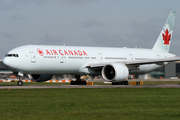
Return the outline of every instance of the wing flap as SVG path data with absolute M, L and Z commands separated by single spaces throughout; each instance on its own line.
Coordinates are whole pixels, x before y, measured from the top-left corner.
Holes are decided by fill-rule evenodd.
M 170 57 L 168 58 L 158 59 L 144 60 L 134 61 L 136 60 L 132 61 L 128 61 L 124 64 L 129 65 L 137 65 L 150 64 L 161 64 L 165 62 L 171 62 L 176 61 L 180 61 L 180 57 Z
M 170 58 L 157 59 L 143 60 L 138 60 L 124 61 L 111 62 L 103 63 L 95 63 L 89 64 L 85 67 L 92 68 L 101 68 L 106 65 L 113 63 L 125 64 L 130 70 L 134 69 L 132 70 L 138 69 L 139 65 L 148 64 L 161 64 L 161 65 L 166 63 L 167 62 L 180 61 L 180 57 L 168 57 Z

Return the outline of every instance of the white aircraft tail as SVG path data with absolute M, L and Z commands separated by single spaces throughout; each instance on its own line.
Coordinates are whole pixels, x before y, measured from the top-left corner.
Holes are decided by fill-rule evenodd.
M 162 29 L 162 30 L 159 35 L 155 44 L 154 43 L 154 47 L 151 49 L 165 52 L 169 52 L 171 42 L 172 38 L 173 29 L 175 20 L 175 17 L 176 11 L 171 11 L 168 18 L 167 19 L 165 24 Z

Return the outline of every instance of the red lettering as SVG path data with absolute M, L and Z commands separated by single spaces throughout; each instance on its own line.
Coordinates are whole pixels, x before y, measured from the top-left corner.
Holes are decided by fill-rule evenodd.
M 61 53 L 62 50 L 59 50 L 59 52 L 61 55 L 65 55 Z
M 50 49 L 50 51 L 53 56 L 53 53 Z
M 80 56 L 82 56 L 82 52 L 79 50 L 77 50 Z
M 57 51 L 55 50 L 53 50 L 54 54 L 54 55 L 58 55 Z
M 46 52 L 47 56 L 48 54 L 51 55 L 51 54 L 47 49 Z
M 78 54 L 74 49 L 74 55 L 78 55 Z
M 69 54 L 69 55 L 73 55 L 73 54 L 72 50 L 68 50 Z
M 83 53 L 84 57 L 86 55 L 87 57 L 87 54 L 84 50 Z
M 68 53 L 65 49 L 64 51 L 64 54 L 67 55 L 68 55 Z

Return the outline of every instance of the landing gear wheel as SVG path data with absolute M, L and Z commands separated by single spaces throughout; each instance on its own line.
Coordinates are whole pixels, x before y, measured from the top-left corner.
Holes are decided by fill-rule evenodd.
M 128 81 L 126 80 L 127 81 L 123 81 L 123 85 L 128 85 Z
M 112 85 L 128 85 L 128 81 L 126 80 L 127 81 L 117 82 L 112 82 Z
M 75 75 L 76 80 L 75 81 L 71 81 L 71 83 L 69 84 L 74 85 L 86 85 L 86 81 L 83 81 L 81 80 L 79 75 Z
M 23 81 L 18 81 L 17 84 L 18 86 L 22 86 L 23 85 Z

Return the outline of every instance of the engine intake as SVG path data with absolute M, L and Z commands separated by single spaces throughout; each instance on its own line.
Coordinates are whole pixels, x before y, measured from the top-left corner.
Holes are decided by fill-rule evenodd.
M 109 64 L 103 67 L 102 72 L 102 77 L 107 81 L 111 81 L 112 83 L 112 81 L 116 82 L 125 80 L 128 76 L 129 75 L 129 71 L 127 67 L 125 65 L 118 63 L 112 63 L 110 64 Z

